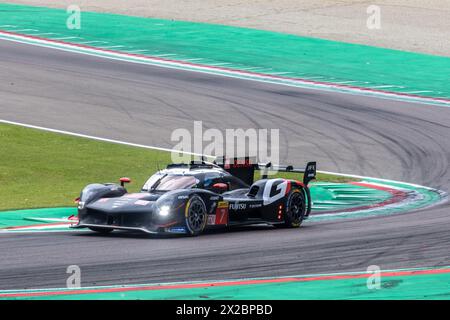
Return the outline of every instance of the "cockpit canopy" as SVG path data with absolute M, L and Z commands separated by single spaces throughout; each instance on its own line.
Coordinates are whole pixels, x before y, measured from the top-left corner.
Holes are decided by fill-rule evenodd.
M 249 186 L 239 179 L 227 172 L 221 169 L 209 168 L 211 169 L 196 169 L 192 170 L 188 168 L 173 168 L 159 171 L 150 177 L 144 185 L 141 191 L 169 191 L 182 189 L 199 188 L 217 192 L 214 188 L 214 184 L 221 183 L 228 185 L 228 190 L 233 190 L 243 188 L 248 188 Z
M 180 189 L 187 189 L 192 188 L 197 186 L 200 180 L 193 175 L 166 173 L 158 172 L 151 176 L 144 185 L 142 189 L 144 191 L 149 191 L 153 190 L 162 191 L 170 191 Z

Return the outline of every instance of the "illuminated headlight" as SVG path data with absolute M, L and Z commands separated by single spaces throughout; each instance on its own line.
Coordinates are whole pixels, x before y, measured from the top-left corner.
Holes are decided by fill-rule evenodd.
M 170 212 L 170 206 L 165 205 L 165 206 L 160 207 L 159 210 L 159 215 L 164 216 L 164 217 L 168 215 Z

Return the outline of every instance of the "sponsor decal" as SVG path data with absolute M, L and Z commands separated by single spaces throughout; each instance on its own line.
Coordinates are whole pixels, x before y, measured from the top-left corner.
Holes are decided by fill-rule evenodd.
M 208 215 L 208 225 L 215 225 L 216 215 L 214 214 L 212 215 Z
M 138 200 L 134 203 L 137 205 L 144 206 L 149 204 L 150 202 L 151 201 L 142 200 Z
M 288 189 L 289 185 L 288 181 L 287 181 L 283 179 L 270 179 L 266 184 L 264 188 L 263 197 L 264 205 L 267 205 L 277 201 L 278 200 L 284 197 L 289 190 Z
M 231 203 L 229 207 L 232 210 L 245 210 L 247 206 L 245 203 Z
M 220 201 L 219 203 L 218 201 L 218 208 L 228 208 L 228 202 L 224 201 Z
M 220 201 L 217 203 L 217 207 L 214 214 L 212 214 L 208 215 L 207 225 L 228 225 L 228 207 L 229 203 L 225 201 Z
M 190 197 L 187 195 L 181 195 L 176 198 L 180 200 L 184 199 L 188 199 Z
M 166 229 L 167 232 L 174 233 L 186 233 L 186 228 L 184 227 L 174 227 L 172 228 Z
M 117 208 L 124 205 L 128 204 L 129 200 L 127 199 L 119 199 L 121 200 L 117 200 L 113 203 L 112 208 Z
M 218 206 L 218 207 L 216 210 L 215 221 L 215 225 L 228 225 L 228 206 L 225 207 L 221 206 L 223 207 Z
M 250 208 L 254 209 L 252 208 L 258 208 L 262 207 L 262 203 L 258 203 L 260 204 L 250 204 L 249 207 Z
M 210 199 L 211 201 L 215 201 L 219 200 L 220 197 L 218 196 L 212 196 L 214 197 L 210 197 Z
M 139 199 L 147 196 L 147 194 L 143 193 L 135 193 L 133 194 L 128 194 L 124 195 L 124 198 L 137 199 Z

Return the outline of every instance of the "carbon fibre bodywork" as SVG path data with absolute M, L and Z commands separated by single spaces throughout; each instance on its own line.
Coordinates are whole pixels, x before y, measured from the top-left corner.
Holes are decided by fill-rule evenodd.
M 296 203 L 299 216 L 293 226 L 299 226 L 301 222 L 309 213 L 310 202 L 308 187 L 300 181 L 284 179 L 261 179 L 249 185 L 226 170 L 216 165 L 202 163 L 202 165 L 169 165 L 167 169 L 158 172 L 150 178 L 139 193 L 128 193 L 125 187 L 115 184 L 92 184 L 85 187 L 81 193 L 78 208 L 79 223 L 73 228 L 90 228 L 96 231 L 126 230 L 150 233 L 176 233 L 197 235 L 207 228 L 263 223 L 282 225 L 286 223 L 290 208 L 289 197 L 293 192 L 298 193 Z M 172 190 L 159 189 L 156 187 L 170 178 L 169 184 L 172 189 L 177 182 L 187 177 L 194 182 L 190 186 Z M 217 185 L 227 185 L 227 190 L 217 190 Z

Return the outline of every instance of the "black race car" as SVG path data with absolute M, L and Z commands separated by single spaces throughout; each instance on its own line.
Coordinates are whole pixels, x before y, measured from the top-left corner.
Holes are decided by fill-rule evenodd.
M 188 164 L 171 164 L 151 176 L 144 185 L 140 193 L 128 193 L 123 184 L 130 182 L 129 178 L 120 178 L 121 185 L 111 183 L 103 184 L 90 184 L 84 188 L 78 200 L 78 224 L 71 226 L 75 228 L 89 228 L 94 231 L 105 233 L 115 230 L 128 230 L 149 233 L 175 233 L 197 235 L 209 227 L 244 225 L 265 223 L 285 227 L 299 227 L 304 219 L 309 216 L 311 209 L 311 200 L 308 184 L 316 176 L 316 162 L 309 162 L 305 169 L 297 169 L 290 166 L 284 167 L 278 166 L 254 164 L 249 158 L 220 161 L 220 164 L 201 161 L 194 161 Z M 303 181 L 278 178 L 268 179 L 268 172 L 272 170 L 304 173 Z M 262 179 L 254 182 L 254 173 L 257 169 L 262 170 Z

